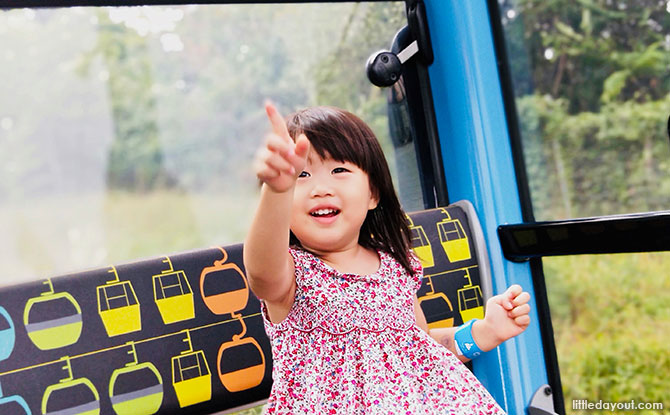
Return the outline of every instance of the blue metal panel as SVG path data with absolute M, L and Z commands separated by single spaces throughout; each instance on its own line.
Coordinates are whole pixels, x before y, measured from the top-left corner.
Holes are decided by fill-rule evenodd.
M 450 201 L 466 199 L 473 203 L 482 225 L 490 255 L 493 278 L 493 293 L 500 293 L 512 284 L 519 284 L 532 294 L 533 287 L 529 265 L 513 263 L 503 258 L 496 231 L 497 226 L 506 223 L 520 223 L 522 219 L 519 199 L 488 12 L 485 0 L 425 0 L 435 60 L 429 69 Z M 534 391 L 547 381 L 547 377 L 535 301 L 531 298 L 531 326 L 522 334 L 474 361 L 474 372 L 509 414 L 523 414 Z

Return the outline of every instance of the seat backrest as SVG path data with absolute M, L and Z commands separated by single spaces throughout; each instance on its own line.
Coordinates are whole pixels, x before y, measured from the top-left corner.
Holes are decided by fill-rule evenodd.
M 0 414 L 200 414 L 211 413 L 265 400 L 271 388 L 271 349 L 263 327 L 258 299 L 249 292 L 242 261 L 242 244 L 200 250 L 62 276 L 25 284 L 0 288 Z M 460 202 L 446 208 L 410 213 L 414 249 L 424 265 L 424 282 L 417 295 L 430 327 L 455 326 L 474 317 L 482 317 L 484 301 L 487 296 L 485 254 L 477 244 L 478 223 L 470 204 Z

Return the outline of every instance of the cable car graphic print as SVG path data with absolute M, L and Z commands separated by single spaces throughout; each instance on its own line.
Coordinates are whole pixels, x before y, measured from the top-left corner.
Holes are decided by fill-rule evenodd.
M 232 262 L 226 263 L 228 255 L 224 248 L 218 248 L 222 253 L 222 259 L 214 262 L 213 266 L 204 268 L 201 274 L 200 284 L 202 296 L 208 308 L 215 314 L 229 314 L 241 324 L 242 328 L 241 333 L 233 335 L 231 341 L 223 343 L 219 349 L 217 357 L 217 370 L 221 383 L 228 391 L 233 392 L 249 389 L 259 385 L 263 380 L 265 372 L 265 356 L 258 342 L 252 337 L 244 338 L 247 330 L 242 314 L 236 314 L 247 307 L 249 292 L 247 280 L 240 268 Z
M 78 303 L 72 295 L 66 292 L 55 293 L 51 280 L 47 279 L 44 283 L 49 289 L 38 297 L 29 298 L 26 304 L 23 318 L 25 327 L 29 338 L 40 350 L 46 350 L 55 349 L 74 344 L 78 341 L 82 330 L 82 318 L 81 309 Z
M 18 395 L 14 395 L 6 397 L 4 396 L 2 387 L 2 383 L 0 381 L 0 414 L 7 415 L 32 415 L 28 405 L 24 398 Z
M 65 357 L 60 360 L 66 362 L 62 369 L 67 371 L 68 375 L 58 383 L 48 386 L 45 391 L 42 399 L 41 410 L 43 415 L 59 415 L 63 414 L 74 415 L 100 415 L 100 405 L 99 394 L 92 382 L 87 378 L 73 378 L 72 369 L 69 357 Z
M 98 311 L 104 326 L 109 337 L 111 337 L 141 330 L 140 306 L 130 281 L 120 281 L 116 268 L 113 265 L 108 272 L 114 274 L 114 279 L 102 285 L 97 287 Z
M 467 236 L 459 219 L 452 219 L 446 209 L 442 208 L 440 210 L 445 214 L 446 218 L 436 224 L 441 244 L 450 262 L 452 263 L 471 259 L 472 257 Z
M 0 306 L 0 361 L 5 360 L 11 355 L 15 345 L 16 336 L 13 322 L 9 314 L 4 307 Z
M 114 370 L 110 379 L 109 390 L 109 397 L 116 415 L 150 415 L 155 413 L 159 410 L 162 403 L 164 394 L 162 377 L 155 366 L 149 362 L 138 363 L 137 354 L 134 341 L 126 343 L 131 349 L 128 353 L 134 359 L 122 368 Z
M 168 264 L 168 269 L 152 277 L 153 281 L 154 297 L 155 301 L 164 324 L 169 324 L 181 321 L 189 320 L 195 317 L 193 293 L 185 273 L 183 270 L 174 271 L 170 258 L 166 256 L 163 262 Z
M 175 356 L 171 358 L 172 367 L 173 386 L 181 408 L 210 400 L 212 392 L 211 373 L 203 351 L 201 350 L 193 351 L 192 343 L 189 330 L 185 330 L 186 339 L 182 340 L 188 344 L 188 349 L 182 352 L 179 356 Z

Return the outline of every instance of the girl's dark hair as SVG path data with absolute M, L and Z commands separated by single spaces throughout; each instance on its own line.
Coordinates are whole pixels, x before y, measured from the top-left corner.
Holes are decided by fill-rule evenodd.
M 322 159 L 329 158 L 342 162 L 351 162 L 367 173 L 372 194 L 379 200 L 376 209 L 369 210 L 360 230 L 359 244 L 367 248 L 384 250 L 390 254 L 412 275 L 413 271 L 409 260 L 411 235 L 406 215 L 402 209 L 394 188 L 387 162 L 377 138 L 365 122 L 353 114 L 339 108 L 322 106 L 304 109 L 289 116 L 287 121 L 289 133 L 294 140 L 303 132 L 311 142 L 311 147 Z M 291 231 L 290 238 L 290 245 L 302 246 Z

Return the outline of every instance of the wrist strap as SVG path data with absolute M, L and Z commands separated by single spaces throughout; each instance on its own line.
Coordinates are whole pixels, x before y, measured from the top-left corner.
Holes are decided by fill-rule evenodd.
M 477 319 L 472 319 L 457 329 L 454 335 L 455 347 L 458 354 L 464 356 L 469 359 L 477 358 L 483 351 L 476 344 L 472 335 L 472 326 Z

